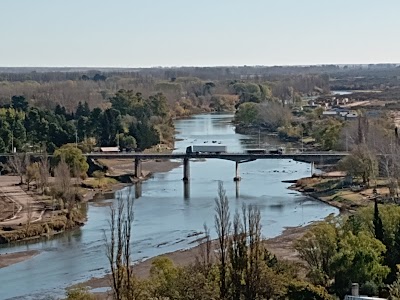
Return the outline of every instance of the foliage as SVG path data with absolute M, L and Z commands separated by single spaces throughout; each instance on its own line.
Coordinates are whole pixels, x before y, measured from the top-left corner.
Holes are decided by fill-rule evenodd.
M 307 263 L 308 277 L 313 283 L 324 286 L 329 290 L 340 296 L 346 294 L 350 288 L 352 282 L 360 283 L 360 292 L 371 295 L 376 294 L 378 289 L 382 287 L 384 283 L 393 283 L 396 279 L 396 275 L 400 261 L 400 214 L 400 207 L 393 205 L 382 205 L 378 206 L 371 206 L 360 209 L 351 216 L 342 218 L 337 221 L 322 222 L 314 226 L 301 238 L 294 244 L 300 255 Z
M 255 120 L 257 120 L 259 108 L 259 104 L 248 102 L 247 102 L 240 105 L 235 115 L 235 121 L 242 124 L 247 125 L 253 124 Z
M 142 121 L 144 122 L 139 122 L 136 124 L 132 123 L 130 127 L 129 128 L 129 134 L 135 138 L 137 143 L 137 147 L 142 150 L 143 150 L 159 143 L 160 141 L 159 134 L 155 128 L 155 127 L 151 125 L 148 121 Z
M 135 138 L 133 136 L 124 134 L 120 134 L 118 135 L 119 143 L 120 147 L 124 149 L 124 148 L 130 150 L 134 149 L 137 147 L 137 143 Z
M 378 171 L 378 165 L 376 157 L 365 145 L 360 145 L 352 151 L 351 155 L 347 156 L 339 162 L 338 168 L 345 171 L 350 175 L 357 177 L 361 177 L 364 184 L 369 184 L 371 178 L 376 178 Z
M 374 216 L 373 220 L 374 230 L 374 234 L 375 238 L 384 243 L 384 230 L 382 220 L 379 214 L 378 202 L 375 198 L 374 207 Z
M 94 300 L 96 299 L 94 295 L 90 293 L 88 287 L 80 286 L 76 286 L 78 287 L 69 288 L 66 293 L 66 297 L 65 300 Z
M 86 161 L 86 157 L 82 155 L 82 151 L 73 144 L 66 144 L 61 147 L 54 152 L 54 164 L 58 164 L 63 158 L 71 171 L 71 175 L 76 176 L 83 176 L 87 171 L 89 167 L 88 163 Z
M 378 286 L 382 284 L 383 281 L 389 272 L 389 268 L 382 265 L 383 261 L 383 255 L 386 250 L 385 246 L 379 241 L 368 235 L 361 231 L 357 236 L 352 233 L 348 233 L 339 241 L 338 248 L 338 252 L 333 259 L 332 270 L 335 280 L 333 286 L 336 293 L 341 296 L 344 296 L 353 282 L 357 282 L 361 286 L 367 282 L 375 282 Z
M 300 257 L 306 261 L 309 267 L 308 277 L 310 278 L 313 283 L 327 287 L 332 276 L 331 268 L 334 256 L 337 252 L 338 233 L 338 229 L 334 223 L 323 222 L 309 229 L 304 236 L 295 243 L 295 248 L 299 253 Z
M 344 122 L 333 118 L 327 118 L 329 119 L 319 121 L 314 124 L 313 128 L 312 137 L 314 137 L 318 143 L 320 143 L 323 150 L 333 150 L 338 148 L 340 143 L 340 135 L 343 125 L 344 127 Z
M 393 283 L 388 286 L 390 295 L 389 300 L 400 300 L 400 277 L 398 273 L 396 279 Z
M 31 164 L 26 168 L 25 181 L 27 183 L 27 187 L 29 191 L 30 189 L 30 184 L 32 181 L 36 181 L 36 183 L 38 183 L 40 179 L 40 170 L 39 163 L 36 162 Z
M 318 286 L 314 286 L 303 282 L 294 281 L 289 284 L 288 291 L 286 295 L 287 299 L 290 300 L 333 300 L 334 298 L 322 287 Z
M 99 183 L 99 186 L 101 186 L 101 179 L 105 177 L 105 173 L 99 170 L 97 170 L 93 172 L 93 177 L 97 179 Z

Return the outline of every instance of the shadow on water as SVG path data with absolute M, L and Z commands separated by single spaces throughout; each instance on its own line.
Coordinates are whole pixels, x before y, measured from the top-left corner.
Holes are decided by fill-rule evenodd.
M 137 199 L 141 197 L 142 197 L 142 182 L 136 182 L 134 185 L 134 190 L 135 188 L 134 194 L 135 192 L 135 198 Z

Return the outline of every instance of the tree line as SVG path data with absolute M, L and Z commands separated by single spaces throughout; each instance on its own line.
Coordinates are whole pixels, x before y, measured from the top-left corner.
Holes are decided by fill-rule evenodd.
M 111 107 L 103 110 L 99 108 L 90 109 L 87 102 L 79 102 L 74 112 L 68 112 L 65 107 L 58 105 L 53 109 L 49 109 L 30 106 L 28 100 L 23 96 L 12 96 L 10 103 L 0 108 L 0 152 L 27 152 L 44 151 L 51 153 L 63 145 L 70 143 L 76 143 L 83 151 L 89 151 L 95 146 L 114 146 L 118 144 L 123 148 L 133 149 L 138 148 L 142 150 L 162 142 L 167 142 L 172 140 L 173 124 L 165 98 L 161 93 L 145 98 L 139 93 L 134 94 L 132 91 L 120 90 L 111 99 Z

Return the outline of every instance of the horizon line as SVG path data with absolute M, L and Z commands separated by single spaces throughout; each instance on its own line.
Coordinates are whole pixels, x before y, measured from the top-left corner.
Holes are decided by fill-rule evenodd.
M 236 68 L 247 67 L 267 67 L 271 68 L 276 67 L 311 67 L 334 66 L 357 66 L 380 65 L 400 65 L 400 62 L 379 62 L 375 63 L 330 63 L 308 64 L 289 64 L 261 65 L 202 65 L 181 65 L 173 66 L 175 65 L 166 66 L 168 65 L 152 66 L 93 66 L 0 66 L 0 69 L 16 69 L 20 68 L 35 69 L 42 69 L 46 68 L 48 69 L 55 68 L 64 69 L 68 68 L 87 69 L 99 68 L 100 69 L 162 69 L 185 68 L 227 68 L 232 67 Z

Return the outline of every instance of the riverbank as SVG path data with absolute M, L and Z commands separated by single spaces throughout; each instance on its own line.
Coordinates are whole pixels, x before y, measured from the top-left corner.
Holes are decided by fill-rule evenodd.
M 319 221 L 303 226 L 285 228 L 281 234 L 273 238 L 265 240 L 266 248 L 279 259 L 290 261 L 297 264 L 304 264 L 297 255 L 297 252 L 293 250 L 292 244 L 299 238 L 312 226 Z M 160 257 L 166 257 L 172 261 L 176 266 L 186 266 L 196 262 L 196 258 L 200 257 L 203 246 L 200 244 L 189 249 L 176 251 L 160 255 L 135 264 L 133 265 L 134 275 L 141 279 L 148 278 L 153 261 Z M 84 286 L 87 286 L 92 289 L 104 289 L 110 287 L 110 275 L 97 278 L 93 278 L 83 283 Z M 218 240 L 213 240 L 211 246 L 211 253 L 218 249 Z M 107 293 L 99 293 L 100 299 L 107 299 Z
M 64 210 L 52 210 L 47 208 L 51 201 L 50 196 L 41 195 L 32 191 L 28 191 L 21 185 L 19 185 L 20 178 L 17 176 L 1 176 L 0 189 L 0 230 L 0 243 L 6 243 L 37 239 L 44 237 L 49 237 L 84 225 L 86 221 L 86 216 L 82 215 L 76 215 L 72 221 L 67 219 Z M 111 194 L 133 183 L 131 182 L 120 182 L 111 178 L 96 179 L 89 178 L 82 183 L 80 190 L 81 203 L 88 202 L 100 197 L 105 194 Z M 179 166 L 181 162 L 149 160 L 142 163 L 142 176 L 139 180 L 145 180 L 151 177 L 153 173 L 160 172 L 167 172 Z M 133 168 L 133 164 L 131 160 L 107 160 L 114 175 L 117 174 L 129 176 Z
M 339 209 L 341 213 L 346 213 L 354 211 L 359 208 L 367 206 L 373 203 L 376 196 L 388 194 L 389 190 L 387 187 L 383 186 L 377 188 L 374 194 L 374 188 L 365 188 L 356 183 L 352 184 L 347 183 L 344 175 L 339 172 L 328 172 L 317 176 L 302 178 L 296 181 L 289 189 L 300 192 L 319 201 L 323 202 Z

